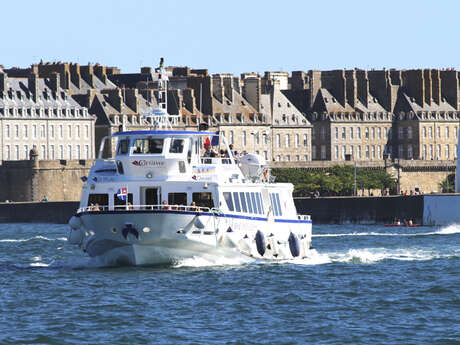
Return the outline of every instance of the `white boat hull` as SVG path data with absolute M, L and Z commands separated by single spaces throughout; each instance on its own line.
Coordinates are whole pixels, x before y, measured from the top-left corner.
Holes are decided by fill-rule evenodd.
M 246 262 L 256 259 L 282 260 L 308 256 L 311 240 L 311 222 L 294 220 L 293 221 L 268 219 L 249 217 L 237 217 L 221 214 L 173 211 L 144 211 L 138 210 L 119 212 L 84 212 L 72 218 L 69 223 L 71 227 L 69 242 L 79 245 L 89 256 L 97 258 L 105 265 L 113 266 L 124 265 L 165 265 L 174 264 L 190 258 L 203 258 L 209 261 L 219 262 L 223 259 L 229 259 L 238 262 Z

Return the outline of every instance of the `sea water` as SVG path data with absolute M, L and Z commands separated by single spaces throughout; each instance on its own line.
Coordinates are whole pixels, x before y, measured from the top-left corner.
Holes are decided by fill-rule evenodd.
M 387 228 L 380 226 L 342 225 L 313 225 L 313 253 L 308 259 L 277 262 L 256 261 L 251 263 L 225 262 L 209 262 L 199 259 L 188 260 L 171 267 L 103 267 L 66 241 L 69 229 L 66 225 L 44 224 L 0 224 L 0 344 L 460 344 L 460 224 L 443 227 Z

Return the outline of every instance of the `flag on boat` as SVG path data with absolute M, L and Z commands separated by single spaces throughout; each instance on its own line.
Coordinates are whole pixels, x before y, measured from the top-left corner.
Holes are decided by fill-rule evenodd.
M 212 136 L 211 141 L 211 145 L 214 146 L 218 146 L 219 144 L 219 130 L 218 132 L 217 130 L 216 135 Z
M 126 201 L 127 199 L 127 193 L 128 195 L 127 188 L 126 187 L 118 189 L 117 194 L 118 199 L 121 200 Z
M 204 144 L 204 147 L 210 146 L 211 144 L 209 137 L 206 137 Z

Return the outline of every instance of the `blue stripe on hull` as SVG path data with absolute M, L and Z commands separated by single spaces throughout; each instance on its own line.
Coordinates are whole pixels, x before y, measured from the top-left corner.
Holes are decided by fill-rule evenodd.
M 268 221 L 268 218 L 264 217 L 245 216 L 241 215 L 227 214 L 216 214 L 208 212 L 177 211 L 175 210 L 119 210 L 115 211 L 88 211 L 77 214 L 79 216 L 90 214 L 94 215 L 97 214 L 128 214 L 132 213 L 137 214 L 153 213 L 182 214 L 208 216 L 215 216 L 226 218 L 231 218 L 252 220 L 261 221 Z M 274 219 L 275 222 L 282 223 L 312 223 L 311 220 L 283 219 Z

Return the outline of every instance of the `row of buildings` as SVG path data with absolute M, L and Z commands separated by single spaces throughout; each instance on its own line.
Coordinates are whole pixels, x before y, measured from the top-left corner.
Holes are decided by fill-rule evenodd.
M 312 160 L 341 161 L 348 159 L 359 161 L 376 161 L 388 158 L 431 160 L 453 160 L 457 154 L 457 136 L 460 118 L 460 95 L 459 72 L 452 70 L 347 70 L 295 72 L 266 72 L 263 76 L 256 73 L 209 75 L 207 70 L 184 67 L 168 67 L 169 83 L 167 108 L 170 114 L 181 114 L 180 121 L 174 124 L 178 129 L 195 130 L 204 122 L 213 130 L 221 130 L 238 151 L 257 152 L 271 161 L 304 163 Z M 35 146 L 42 160 L 93 159 L 101 138 L 120 130 L 152 128 L 152 124 L 143 116 L 156 108 L 162 96 L 158 91 L 158 73 L 149 67 L 142 67 L 139 73 L 123 73 L 117 68 L 98 65 L 82 65 L 70 63 L 40 63 L 27 68 L 0 68 L 0 160 L 27 160 L 30 149 Z

